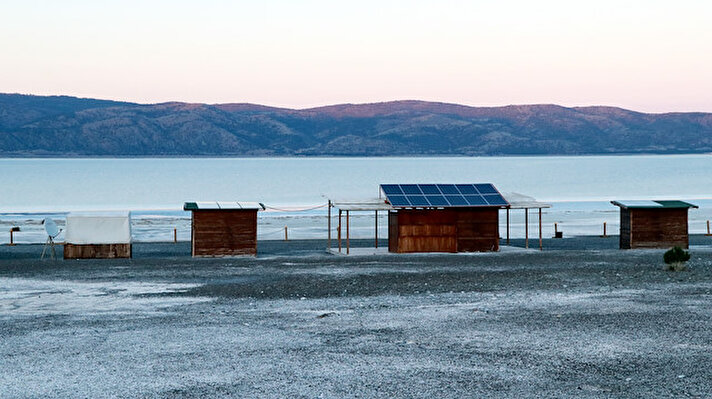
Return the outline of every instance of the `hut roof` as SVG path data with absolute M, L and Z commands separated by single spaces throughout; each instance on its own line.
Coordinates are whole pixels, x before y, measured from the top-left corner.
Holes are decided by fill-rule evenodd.
M 624 209 L 665 209 L 698 208 L 698 206 L 690 203 L 678 200 L 625 200 L 621 201 L 611 201 L 612 205 L 618 206 Z
M 490 207 L 505 208 L 510 205 L 507 201 L 491 183 L 477 183 L 473 184 L 381 184 L 380 188 L 389 203 L 395 208 L 441 208 L 464 207 Z
M 261 203 L 257 202 L 248 202 L 226 201 L 200 201 L 198 202 L 185 202 L 183 209 L 186 210 L 238 210 L 242 209 L 247 210 L 265 210 L 265 206 Z

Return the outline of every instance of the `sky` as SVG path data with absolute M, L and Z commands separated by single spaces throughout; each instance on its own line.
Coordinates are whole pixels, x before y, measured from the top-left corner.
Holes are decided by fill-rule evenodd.
M 712 111 L 712 1 L 601 0 L 591 1 L 516 0 L 504 1 L 414 0 L 304 1 L 250 1 L 204 0 L 200 1 L 68 0 L 58 1 L 0 0 L 0 92 L 46 95 L 68 95 L 150 103 L 172 101 L 213 103 L 246 102 L 293 108 L 302 108 L 339 103 L 360 103 L 410 99 L 488 106 L 515 104 L 552 103 L 568 106 L 611 105 L 647 112 Z

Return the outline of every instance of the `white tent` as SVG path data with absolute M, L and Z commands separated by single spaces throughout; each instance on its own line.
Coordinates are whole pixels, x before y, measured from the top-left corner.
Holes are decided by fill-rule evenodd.
M 67 215 L 66 224 L 65 242 L 69 244 L 82 245 L 107 244 L 127 244 L 131 243 L 130 213 L 126 211 L 124 212 L 74 212 Z

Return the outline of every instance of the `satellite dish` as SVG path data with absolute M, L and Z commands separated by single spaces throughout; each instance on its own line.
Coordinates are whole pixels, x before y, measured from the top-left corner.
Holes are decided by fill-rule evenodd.
M 45 218 L 42 222 L 48 235 L 48 237 L 42 252 L 41 259 L 43 259 L 48 248 L 48 246 L 51 250 L 51 258 L 55 259 L 56 255 L 54 246 L 55 244 L 54 240 L 62 231 L 51 218 Z
M 56 236 L 58 236 L 61 231 L 58 227 L 56 223 L 51 218 L 47 218 L 43 220 L 43 222 L 45 230 L 49 237 L 56 238 Z

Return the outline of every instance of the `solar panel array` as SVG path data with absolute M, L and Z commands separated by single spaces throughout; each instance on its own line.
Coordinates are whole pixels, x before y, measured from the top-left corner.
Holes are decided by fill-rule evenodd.
M 480 184 L 384 184 L 380 187 L 393 207 L 485 207 L 492 206 L 503 207 L 509 205 L 493 185 L 488 183 Z

